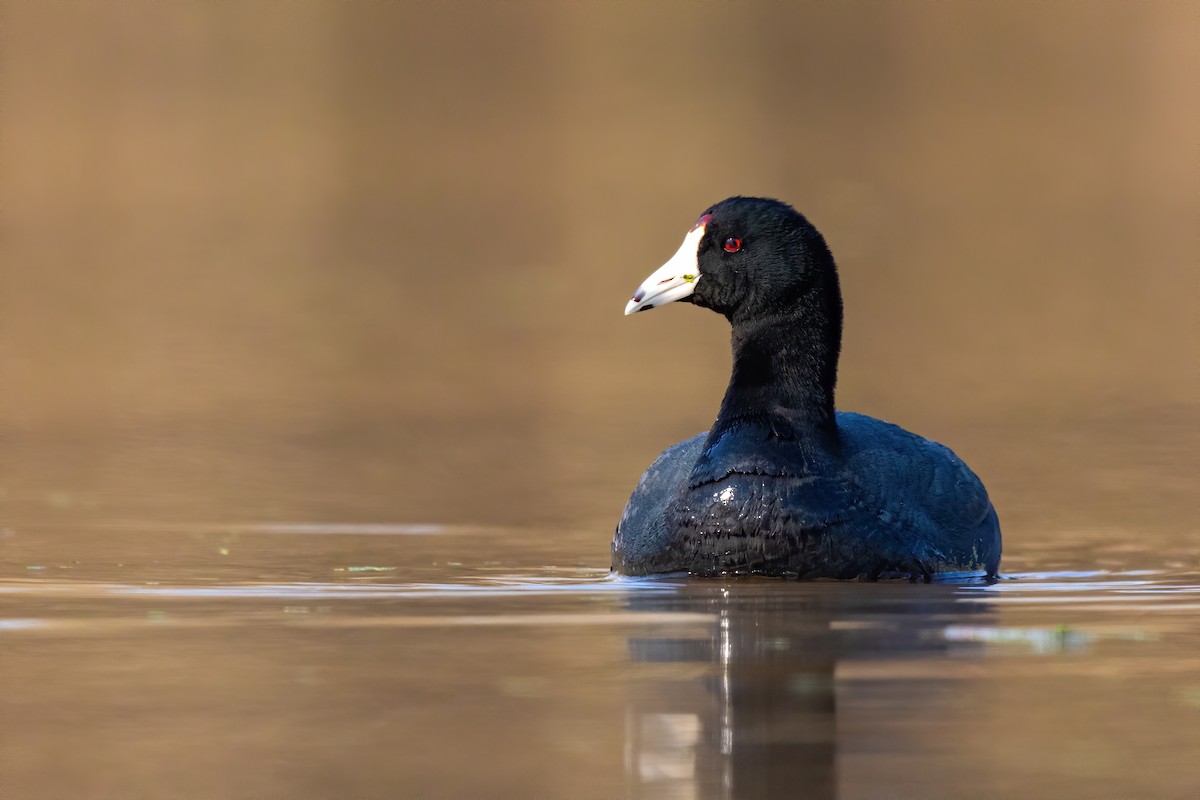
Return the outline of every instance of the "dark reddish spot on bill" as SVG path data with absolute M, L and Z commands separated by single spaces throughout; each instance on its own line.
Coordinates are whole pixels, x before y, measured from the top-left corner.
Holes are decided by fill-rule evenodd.
M 689 233 L 694 231 L 699 228 L 705 226 L 711 218 L 711 214 L 703 214 L 693 225 L 689 230 Z

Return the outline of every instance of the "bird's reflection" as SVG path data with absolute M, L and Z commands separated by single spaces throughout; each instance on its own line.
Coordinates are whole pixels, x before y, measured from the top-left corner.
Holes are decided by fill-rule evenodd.
M 628 603 L 636 611 L 708 613 L 715 621 L 689 636 L 629 638 L 630 659 L 645 673 L 630 692 L 626 713 L 626 767 L 632 797 L 722 798 L 780 796 L 827 797 L 837 796 L 839 748 L 852 744 L 839 740 L 838 699 L 851 689 L 837 681 L 838 664 L 858 659 L 904 659 L 964 646 L 941 635 L 947 617 L 988 613 L 986 606 L 956 604 L 953 586 L 870 585 L 825 583 L 801 584 L 746 580 L 723 584 L 690 582 L 671 595 L 633 592 Z

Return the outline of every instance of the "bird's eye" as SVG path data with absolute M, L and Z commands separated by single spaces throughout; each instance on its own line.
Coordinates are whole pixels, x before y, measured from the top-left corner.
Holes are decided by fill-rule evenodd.
M 741 238 L 731 237 L 725 240 L 723 247 L 726 252 L 733 253 L 738 252 L 742 246 L 742 242 Z

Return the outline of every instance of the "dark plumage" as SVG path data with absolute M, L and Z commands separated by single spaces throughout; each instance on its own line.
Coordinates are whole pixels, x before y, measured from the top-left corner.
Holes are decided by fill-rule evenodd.
M 773 200 L 733 197 L 709 208 L 690 231 L 678 253 L 639 288 L 625 313 L 640 311 L 679 299 L 720 312 L 732 325 L 733 367 L 729 385 L 712 430 L 666 449 L 646 471 L 625 508 L 612 545 L 613 569 L 633 575 L 685 571 L 701 575 L 744 573 L 821 578 L 929 577 L 945 572 L 997 572 L 1002 547 L 998 519 L 981 482 L 948 448 L 874 418 L 834 410 L 834 391 L 842 325 L 842 304 L 835 263 L 820 233 L 790 206 Z

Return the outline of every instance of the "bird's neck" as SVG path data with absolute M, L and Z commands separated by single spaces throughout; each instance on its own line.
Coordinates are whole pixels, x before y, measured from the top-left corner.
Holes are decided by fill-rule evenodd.
M 836 304 L 808 304 L 804 307 L 733 323 L 732 339 L 733 359 L 731 379 L 708 441 L 715 442 L 724 431 L 743 424 L 754 424 L 770 428 L 772 435 L 784 439 L 793 439 L 819 446 L 833 441 L 837 434 L 834 395 L 841 331 L 840 298 Z

